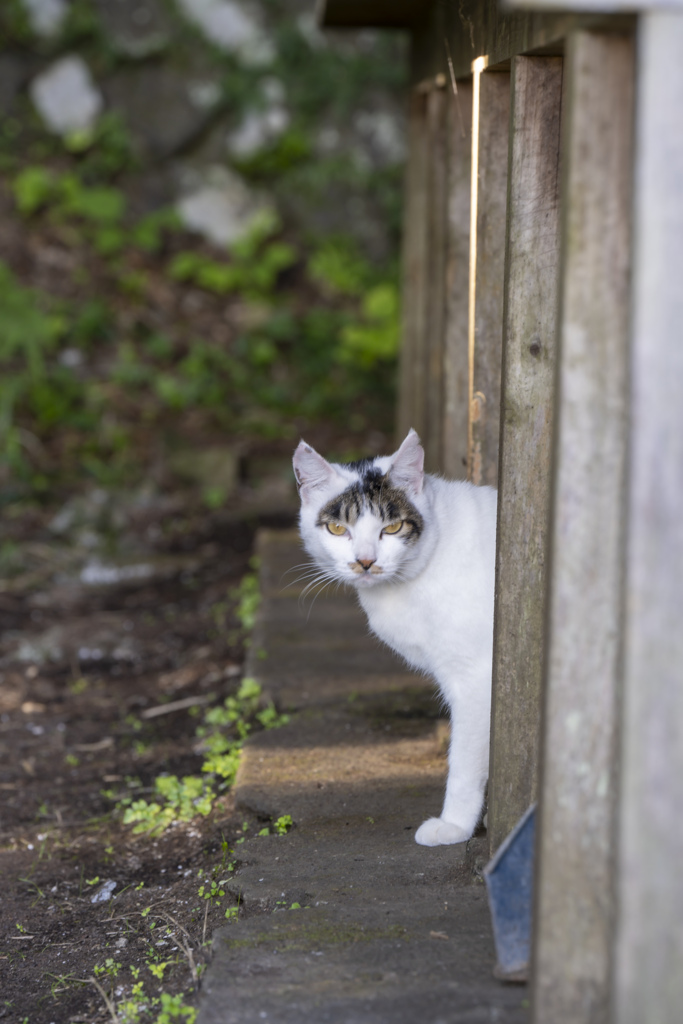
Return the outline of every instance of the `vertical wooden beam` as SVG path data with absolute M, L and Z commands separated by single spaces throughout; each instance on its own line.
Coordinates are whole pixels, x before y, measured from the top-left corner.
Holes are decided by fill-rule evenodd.
M 491 744 L 488 809 L 488 837 L 491 856 L 537 796 L 545 620 L 546 552 L 550 499 L 550 476 L 558 295 L 560 184 L 559 175 L 562 57 L 515 57 L 512 62 L 510 151 L 499 477 Z
M 683 343 L 683 133 L 680 126 L 683 107 L 683 12 L 641 14 L 639 22 L 635 191 L 630 482 L 626 576 L 623 726 L 621 757 L 617 944 L 614 1024 L 679 1024 L 683 1010 L 683 592 Z
M 426 324 L 425 411 L 425 432 L 423 436 L 426 452 L 426 467 L 429 472 L 442 471 L 445 335 L 446 317 L 446 267 L 448 232 L 448 154 L 447 142 L 448 122 L 448 98 L 445 75 L 438 74 L 427 99 L 428 196 L 427 254 L 428 260 L 425 320 Z
M 427 119 L 427 89 L 418 85 L 411 94 L 408 129 L 408 157 L 406 173 L 402 265 L 402 340 L 399 373 L 399 391 L 397 417 L 397 432 L 401 441 L 411 426 L 424 435 L 426 423 L 425 394 L 425 351 L 428 278 L 428 221 L 429 217 L 428 176 L 429 161 Z
M 622 575 L 627 406 L 626 399 L 633 101 L 633 43 L 629 37 L 576 31 L 568 37 L 565 61 L 566 91 L 564 120 L 561 296 L 557 422 L 555 443 L 546 681 L 535 922 L 532 1018 L 534 1024 L 604 1024 L 607 1020 L 613 921 L 615 752 Z
M 467 468 L 469 387 L 468 320 L 470 221 L 472 102 L 472 80 L 460 80 L 457 84 L 457 95 L 451 94 L 448 113 L 448 233 L 446 283 L 446 315 L 444 372 L 443 447 L 442 467 L 444 474 L 451 479 L 465 478 Z
M 509 120 L 510 76 L 508 72 L 487 72 L 475 67 L 473 90 L 472 177 L 472 230 L 470 242 L 470 309 L 469 313 L 470 387 L 468 475 L 474 483 L 497 485 L 501 362 Z

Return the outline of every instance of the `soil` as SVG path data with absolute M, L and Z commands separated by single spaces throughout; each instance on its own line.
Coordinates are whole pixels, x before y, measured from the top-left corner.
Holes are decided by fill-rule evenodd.
M 135 516 L 129 506 L 123 558 L 109 555 L 105 568 L 80 546 L 55 542 L 47 512 L 7 522 L 5 532 L 24 555 L 30 569 L 1 586 L 0 611 L 3 628 L 0 655 L 0 1019 L 12 1024 L 58 1024 L 112 1020 L 105 997 L 111 991 L 117 1003 L 131 992 L 136 968 L 148 999 L 183 992 L 189 1006 L 208 956 L 210 937 L 234 899 L 207 900 L 198 895 L 203 877 L 220 874 L 239 839 L 265 824 L 236 811 L 228 791 L 208 817 L 176 824 L 158 838 L 134 834 L 111 809 L 121 795 L 148 796 L 158 775 L 199 773 L 203 758 L 195 734 L 198 722 L 189 707 L 145 719 L 145 712 L 188 697 L 198 700 L 194 710 L 220 702 L 240 684 L 245 639 L 235 615 L 234 589 L 249 568 L 255 522 L 225 512 L 193 511 L 180 497 L 148 502 Z M 105 882 L 116 883 L 111 896 L 97 900 Z M 149 968 L 168 961 L 161 980 Z M 157 1008 L 140 1020 L 157 1020 Z M 147 565 L 147 575 L 130 567 Z

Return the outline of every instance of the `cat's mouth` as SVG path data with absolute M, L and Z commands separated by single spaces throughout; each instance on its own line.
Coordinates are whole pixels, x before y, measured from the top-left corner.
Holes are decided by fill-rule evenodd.
M 375 564 L 365 565 L 359 562 L 349 563 L 349 567 L 354 576 L 349 580 L 354 586 L 365 587 L 371 586 L 386 580 L 386 574 L 384 568 Z

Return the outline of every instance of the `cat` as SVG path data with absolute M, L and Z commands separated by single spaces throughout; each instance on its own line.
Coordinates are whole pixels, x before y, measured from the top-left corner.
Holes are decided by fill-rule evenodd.
M 492 665 L 495 548 L 497 490 L 424 473 L 424 452 L 417 434 L 412 428 L 395 454 L 347 464 L 329 463 L 302 439 L 292 459 L 301 501 L 299 525 L 303 544 L 326 579 L 339 580 L 355 588 L 372 632 L 402 657 L 413 668 L 433 675 L 451 712 L 451 731 L 448 777 L 441 816 L 427 819 L 414 834 L 417 843 L 428 846 L 452 844 L 469 840 L 481 819 L 488 768 Z

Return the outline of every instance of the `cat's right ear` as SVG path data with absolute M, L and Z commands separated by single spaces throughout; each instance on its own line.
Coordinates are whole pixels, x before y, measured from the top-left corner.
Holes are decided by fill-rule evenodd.
M 413 494 L 418 495 L 422 491 L 424 476 L 424 462 L 425 454 L 418 435 L 412 427 L 397 452 L 392 456 L 389 471 L 389 478 L 394 485 L 400 487 Z
M 316 492 L 321 492 L 328 489 L 336 482 L 343 485 L 343 480 L 332 465 L 316 452 L 312 447 L 302 440 L 295 451 L 293 458 L 293 466 L 301 499 L 304 504 L 316 496 Z

